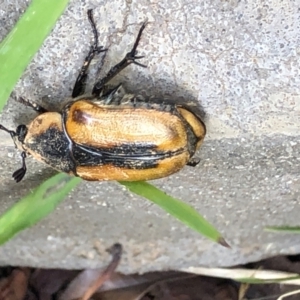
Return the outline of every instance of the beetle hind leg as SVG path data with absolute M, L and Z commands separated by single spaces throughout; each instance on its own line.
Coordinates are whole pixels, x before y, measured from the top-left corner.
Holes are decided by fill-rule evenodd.
M 142 58 L 145 56 L 137 56 L 137 48 L 141 38 L 143 32 L 148 22 L 144 22 L 141 27 L 138 34 L 133 47 L 130 52 L 127 53 L 123 59 L 109 70 L 105 77 L 96 82 L 93 88 L 92 93 L 93 95 L 98 96 L 101 92 L 105 84 L 106 84 L 120 72 L 132 63 L 145 68 L 148 67 L 136 61 Z
M 85 87 L 88 74 L 88 69 L 93 58 L 99 53 L 107 51 L 107 49 L 103 49 L 103 46 L 99 46 L 98 43 L 98 32 L 96 28 L 96 25 L 93 18 L 93 13 L 92 9 L 89 9 L 87 13 L 89 21 L 91 25 L 94 37 L 94 42 L 91 46 L 87 56 L 86 56 L 83 64 L 81 68 L 72 91 L 72 97 L 74 98 L 81 95 L 85 93 Z
M 27 170 L 25 161 L 26 157 L 26 153 L 24 152 L 23 151 L 21 155 L 22 159 L 22 167 L 14 172 L 12 176 L 17 183 L 21 181 L 25 175 Z

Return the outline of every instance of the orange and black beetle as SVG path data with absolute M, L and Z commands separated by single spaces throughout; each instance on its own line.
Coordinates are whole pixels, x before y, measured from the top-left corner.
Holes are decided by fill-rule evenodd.
M 17 147 L 22 150 L 23 163 L 21 168 L 12 174 L 17 183 L 23 178 L 26 172 L 25 158 L 27 153 L 55 169 L 89 180 L 110 180 L 131 181 L 148 180 L 165 177 L 178 171 L 186 165 L 195 165 L 196 161 L 191 158 L 202 143 L 206 132 L 204 124 L 198 115 L 188 105 L 175 103 L 166 100 L 156 99 L 146 99 L 139 95 L 127 93 L 121 84 L 111 89 L 106 85 L 112 78 L 131 63 L 146 67 L 136 61 L 143 56 L 136 56 L 138 44 L 146 24 L 142 25 L 132 50 L 100 80 L 95 84 L 91 95 L 84 96 L 84 89 L 87 77 L 88 66 L 95 55 L 107 50 L 98 46 L 98 35 L 93 18 L 92 10 L 88 10 L 88 17 L 92 27 L 95 40 L 85 60 L 75 84 L 72 95 L 73 99 L 66 103 L 60 112 L 50 112 L 38 105 L 27 100 L 19 99 L 26 105 L 30 106 L 40 114 L 28 125 L 19 125 L 15 131 L 10 131 L 0 124 L 0 128 L 10 133 Z

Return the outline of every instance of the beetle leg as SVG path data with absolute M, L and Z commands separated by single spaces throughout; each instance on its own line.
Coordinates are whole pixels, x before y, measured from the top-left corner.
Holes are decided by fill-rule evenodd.
M 132 63 L 146 68 L 147 66 L 135 61 L 142 58 L 145 56 L 136 56 L 137 52 L 137 48 L 143 32 L 148 22 L 144 22 L 141 27 L 138 34 L 133 47 L 131 51 L 127 53 L 123 59 L 117 64 L 111 68 L 104 78 L 103 78 L 96 82 L 93 88 L 92 93 L 93 95 L 98 96 L 101 92 L 105 84 L 106 84 L 120 72 L 125 68 Z
M 14 143 L 16 148 L 17 148 L 16 139 L 17 136 L 18 138 L 18 133 L 12 130 L 7 129 L 7 128 L 2 125 L 0 125 L 0 130 L 7 131 L 5 132 L 9 133 Z
M 12 176 L 16 182 L 20 182 L 24 176 L 26 172 L 27 168 L 26 167 L 25 158 L 26 160 L 26 154 L 24 150 L 21 154 L 22 160 L 22 167 L 14 172 Z M 18 135 L 15 131 L 7 129 L 7 128 L 2 125 L 0 125 L 0 130 L 3 130 L 9 133 L 14 142 L 16 147 L 17 147 L 15 140 L 16 136 Z
M 0 125 L 0 130 L 6 131 L 6 132 L 10 134 L 12 139 L 15 139 L 13 138 L 17 135 L 15 131 L 7 129 L 7 128 L 2 125 Z
M 25 160 L 26 158 L 26 154 L 24 151 L 21 153 L 22 161 L 22 167 L 14 172 L 12 176 L 16 182 L 20 182 L 23 178 L 25 174 L 27 169 L 26 166 Z
M 48 110 L 34 102 L 28 99 L 26 99 L 22 97 L 18 97 L 16 100 L 26 106 L 30 107 L 34 110 L 39 113 L 43 113 L 48 112 Z
M 107 51 L 107 49 L 103 49 L 103 46 L 98 46 L 98 33 L 93 17 L 93 13 L 92 9 L 89 9 L 87 13 L 89 22 L 90 22 L 92 29 L 94 37 L 94 42 L 91 46 L 89 51 L 80 70 L 79 74 L 76 80 L 75 84 L 73 88 L 72 97 L 74 98 L 81 95 L 85 93 L 85 87 L 88 74 L 87 73 L 91 62 L 97 53 L 98 54 Z
M 198 158 L 194 158 L 196 157 L 192 158 L 188 161 L 187 165 L 190 166 L 194 167 L 198 165 L 200 163 L 200 159 Z

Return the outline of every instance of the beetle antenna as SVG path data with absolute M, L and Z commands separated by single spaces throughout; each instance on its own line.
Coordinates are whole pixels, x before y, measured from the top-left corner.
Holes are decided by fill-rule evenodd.
M 26 173 L 27 170 L 25 161 L 26 157 L 26 153 L 24 151 L 21 153 L 22 161 L 22 167 L 14 172 L 12 176 L 17 183 L 21 181 Z

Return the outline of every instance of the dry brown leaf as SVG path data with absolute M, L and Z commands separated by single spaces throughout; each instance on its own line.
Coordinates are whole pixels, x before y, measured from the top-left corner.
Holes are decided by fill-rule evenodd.
M 115 271 L 120 261 L 122 252 L 122 246 L 119 244 L 114 244 L 111 248 L 107 250 L 112 256 L 112 260 L 109 264 L 105 269 L 88 269 L 81 272 L 67 287 L 59 296 L 59 300 L 72 300 L 74 299 L 87 300 L 97 291 L 99 287 L 103 285 L 103 283 L 109 279 Z
M 4 278 L 1 279 L 0 288 L 0 300 L 23 300 L 26 294 L 28 288 L 28 284 L 30 273 L 30 269 L 28 268 L 17 268 L 12 271 L 12 272 L 8 277 Z

